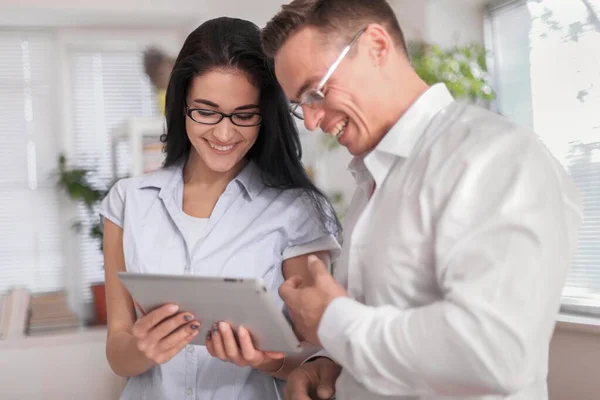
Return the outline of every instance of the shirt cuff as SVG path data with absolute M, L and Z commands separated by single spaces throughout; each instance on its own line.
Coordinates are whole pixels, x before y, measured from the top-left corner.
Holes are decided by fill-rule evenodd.
M 330 359 L 335 362 L 332 357 L 326 350 L 322 349 L 317 352 L 309 356 L 303 361 L 302 361 L 301 365 L 303 365 L 306 363 L 322 357 Z
M 338 297 L 331 302 L 326 308 L 318 327 L 317 334 L 323 348 L 329 352 L 332 358 L 342 365 L 344 359 L 345 361 L 347 340 L 344 340 L 344 337 L 353 323 L 361 319 L 361 316 L 369 312 L 371 308 L 348 297 Z

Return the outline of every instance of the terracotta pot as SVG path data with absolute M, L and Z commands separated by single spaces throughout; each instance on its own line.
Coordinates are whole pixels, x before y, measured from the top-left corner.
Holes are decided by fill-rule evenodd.
M 94 300 L 95 321 L 94 322 L 95 325 L 107 325 L 107 316 L 106 299 L 105 284 L 103 283 L 92 284 L 91 288 Z

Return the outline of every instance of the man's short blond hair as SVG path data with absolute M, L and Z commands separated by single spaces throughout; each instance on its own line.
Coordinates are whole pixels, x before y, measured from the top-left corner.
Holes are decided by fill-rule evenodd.
M 341 37 L 347 41 L 358 31 L 371 23 L 378 23 L 385 27 L 397 46 L 406 54 L 408 53 L 403 33 L 392 7 L 384 0 L 294 0 L 290 3 L 282 6 L 281 10 L 269 21 L 263 30 L 261 37 L 263 49 L 267 56 L 274 57 L 291 35 L 304 27 L 312 27 L 316 28 L 326 35 L 334 34 Z

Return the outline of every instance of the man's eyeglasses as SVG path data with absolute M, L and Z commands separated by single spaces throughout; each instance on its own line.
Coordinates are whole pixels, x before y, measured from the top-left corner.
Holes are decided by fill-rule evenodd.
M 325 75 L 319 82 L 316 88 L 307 90 L 301 95 L 300 102 L 291 104 L 290 111 L 294 116 L 302 120 L 304 119 L 303 110 L 303 106 L 314 108 L 321 106 L 324 100 L 325 95 L 322 91 L 325 85 L 349 51 L 355 42 L 366 29 L 366 27 L 355 34 L 347 46 L 342 51 L 336 60 L 329 68 Z
M 220 123 L 225 118 L 229 118 L 234 125 L 242 127 L 250 127 L 260 125 L 262 121 L 262 116 L 260 113 L 250 112 L 239 112 L 228 114 L 208 109 L 194 108 L 190 108 L 186 105 L 185 111 L 187 116 L 195 122 L 207 125 L 215 125 Z

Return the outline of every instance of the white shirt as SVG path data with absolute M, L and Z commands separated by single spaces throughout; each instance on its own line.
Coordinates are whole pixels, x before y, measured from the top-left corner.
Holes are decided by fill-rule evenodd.
M 123 229 L 123 246 L 126 270 L 135 273 L 182 274 L 209 276 L 261 278 L 270 290 L 276 302 L 284 308 L 277 290 L 283 281 L 282 263 L 289 258 L 318 251 L 330 251 L 333 260 L 337 257 L 339 246 L 326 225 L 318 217 L 312 204 L 296 190 L 283 190 L 266 187 L 263 182 L 261 170 L 251 161 L 228 185 L 218 200 L 209 218 L 204 220 L 191 217 L 183 212 L 183 183 L 181 166 L 173 166 L 148 174 L 118 181 L 100 205 L 101 220 L 108 219 Z M 271 376 L 248 367 L 239 367 L 210 356 L 205 347 L 190 345 L 166 363 L 155 366 L 141 375 L 128 378 L 121 400 L 158 399 L 266 400 L 279 398 L 278 387 L 280 383 Z M 202 325 L 199 334 L 204 336 L 211 327 Z
M 453 101 L 445 85 L 437 85 L 428 90 L 397 123 L 370 154 L 351 163 L 358 186 L 348 214 L 344 247 L 334 275 L 347 289 L 352 298 L 338 298 L 329 305 L 317 331 L 324 348 L 344 368 L 336 384 L 338 400 L 413 399 L 484 399 L 539 400 L 548 398 L 546 381 L 549 345 L 559 307 L 561 292 L 574 250 L 582 213 L 579 195 L 563 168 L 539 141 L 536 135 L 487 110 Z M 373 180 L 377 187 L 369 200 Z

